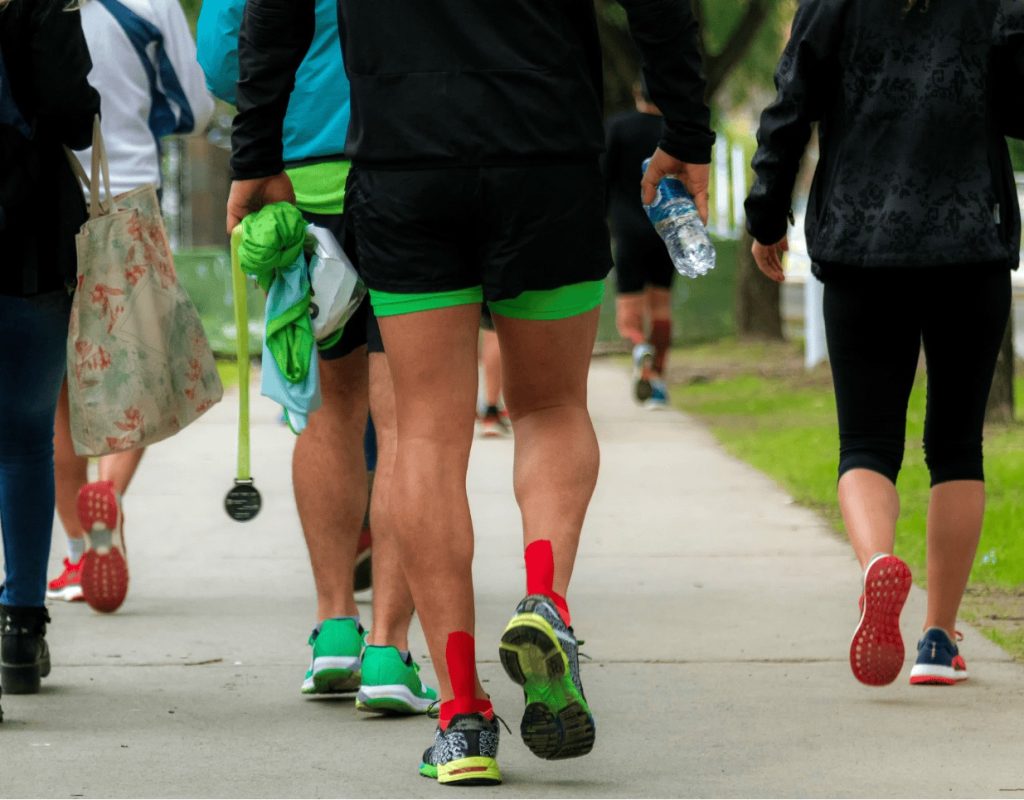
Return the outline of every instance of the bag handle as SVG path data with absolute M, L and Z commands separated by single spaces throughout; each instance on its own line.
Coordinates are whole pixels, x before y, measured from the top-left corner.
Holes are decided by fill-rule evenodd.
M 94 118 L 91 157 L 91 176 L 86 173 L 79 160 L 70 149 L 64 148 L 73 172 L 78 180 L 85 188 L 89 196 L 89 217 L 93 219 L 109 212 L 113 205 L 108 159 L 101 131 L 99 115 Z M 99 195 L 105 187 L 106 201 Z M 102 176 L 103 186 L 99 185 Z

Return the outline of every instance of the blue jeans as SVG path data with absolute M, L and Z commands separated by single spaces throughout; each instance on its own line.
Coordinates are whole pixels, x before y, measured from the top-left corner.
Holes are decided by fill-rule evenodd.
M 0 526 L 3 535 L 5 578 L 0 604 L 22 607 L 43 607 L 45 598 L 47 570 L 54 514 L 54 472 L 53 451 L 54 421 L 59 392 L 65 375 L 66 343 L 71 298 L 66 291 L 61 291 L 29 298 L 0 295 Z

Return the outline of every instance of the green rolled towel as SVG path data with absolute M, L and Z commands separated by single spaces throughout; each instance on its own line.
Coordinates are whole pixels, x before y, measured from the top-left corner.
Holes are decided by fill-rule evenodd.
M 281 396 L 286 407 L 290 396 L 301 396 L 301 401 L 293 404 L 296 415 L 301 415 L 301 409 L 313 406 L 308 402 L 311 397 L 319 397 L 319 382 L 315 378 L 311 385 L 301 388 L 307 382 L 315 354 L 315 342 L 309 312 L 311 293 L 303 250 L 306 238 L 307 223 L 295 206 L 283 202 L 269 205 L 243 219 L 239 258 L 243 271 L 255 278 L 266 293 L 264 351 L 271 359 L 264 359 L 263 389 L 266 395 L 268 385 L 281 387 L 272 389 L 268 396 Z
M 294 266 L 303 250 L 307 225 L 300 211 L 290 203 L 280 202 L 266 206 L 258 212 L 247 216 L 242 222 L 242 240 L 239 250 L 240 263 L 245 272 L 255 278 L 264 291 L 268 291 L 277 270 L 288 270 Z

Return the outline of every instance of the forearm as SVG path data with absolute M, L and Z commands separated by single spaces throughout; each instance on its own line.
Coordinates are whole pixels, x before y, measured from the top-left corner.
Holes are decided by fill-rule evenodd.
M 260 178 L 280 173 L 283 169 L 282 145 L 283 125 L 297 70 L 305 57 L 313 38 L 315 27 L 314 0 L 247 0 L 239 39 L 239 77 L 237 89 L 238 114 L 233 125 L 231 168 L 236 179 Z
M 631 34 L 641 54 L 645 78 L 653 101 L 665 117 L 665 132 L 659 146 L 671 156 L 688 163 L 705 164 L 710 162 L 715 137 L 710 128 L 710 111 L 705 99 L 706 81 L 703 73 L 699 29 L 688 0 L 620 0 L 627 13 Z
M 799 107 L 788 100 L 781 100 L 764 111 L 758 135 L 758 147 L 752 164 L 756 177 L 753 187 L 745 205 L 748 229 L 755 239 L 763 244 L 773 244 L 781 239 L 787 231 L 794 187 L 804 152 L 811 133 L 811 124 L 801 115 Z

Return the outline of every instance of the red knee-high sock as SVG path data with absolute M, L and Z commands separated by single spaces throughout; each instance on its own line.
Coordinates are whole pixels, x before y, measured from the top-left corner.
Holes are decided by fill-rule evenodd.
M 527 578 L 527 593 L 545 595 L 553 601 L 566 625 L 571 625 L 571 618 L 565 598 L 557 594 L 553 590 L 554 566 L 552 546 L 550 540 L 536 540 L 525 548 L 525 558 Z
M 670 319 L 657 319 L 652 321 L 652 326 L 650 338 L 650 344 L 655 348 L 654 363 L 654 368 L 657 373 L 663 374 L 668 351 L 671 345 L 672 323 Z
M 446 646 L 445 658 L 454 695 L 454 699 L 441 704 L 439 720 L 441 729 L 445 730 L 453 717 L 460 714 L 481 713 L 489 719 L 493 718 L 493 707 L 489 699 L 480 699 L 476 697 L 476 676 L 475 643 L 473 636 L 463 631 L 456 631 L 449 634 Z

